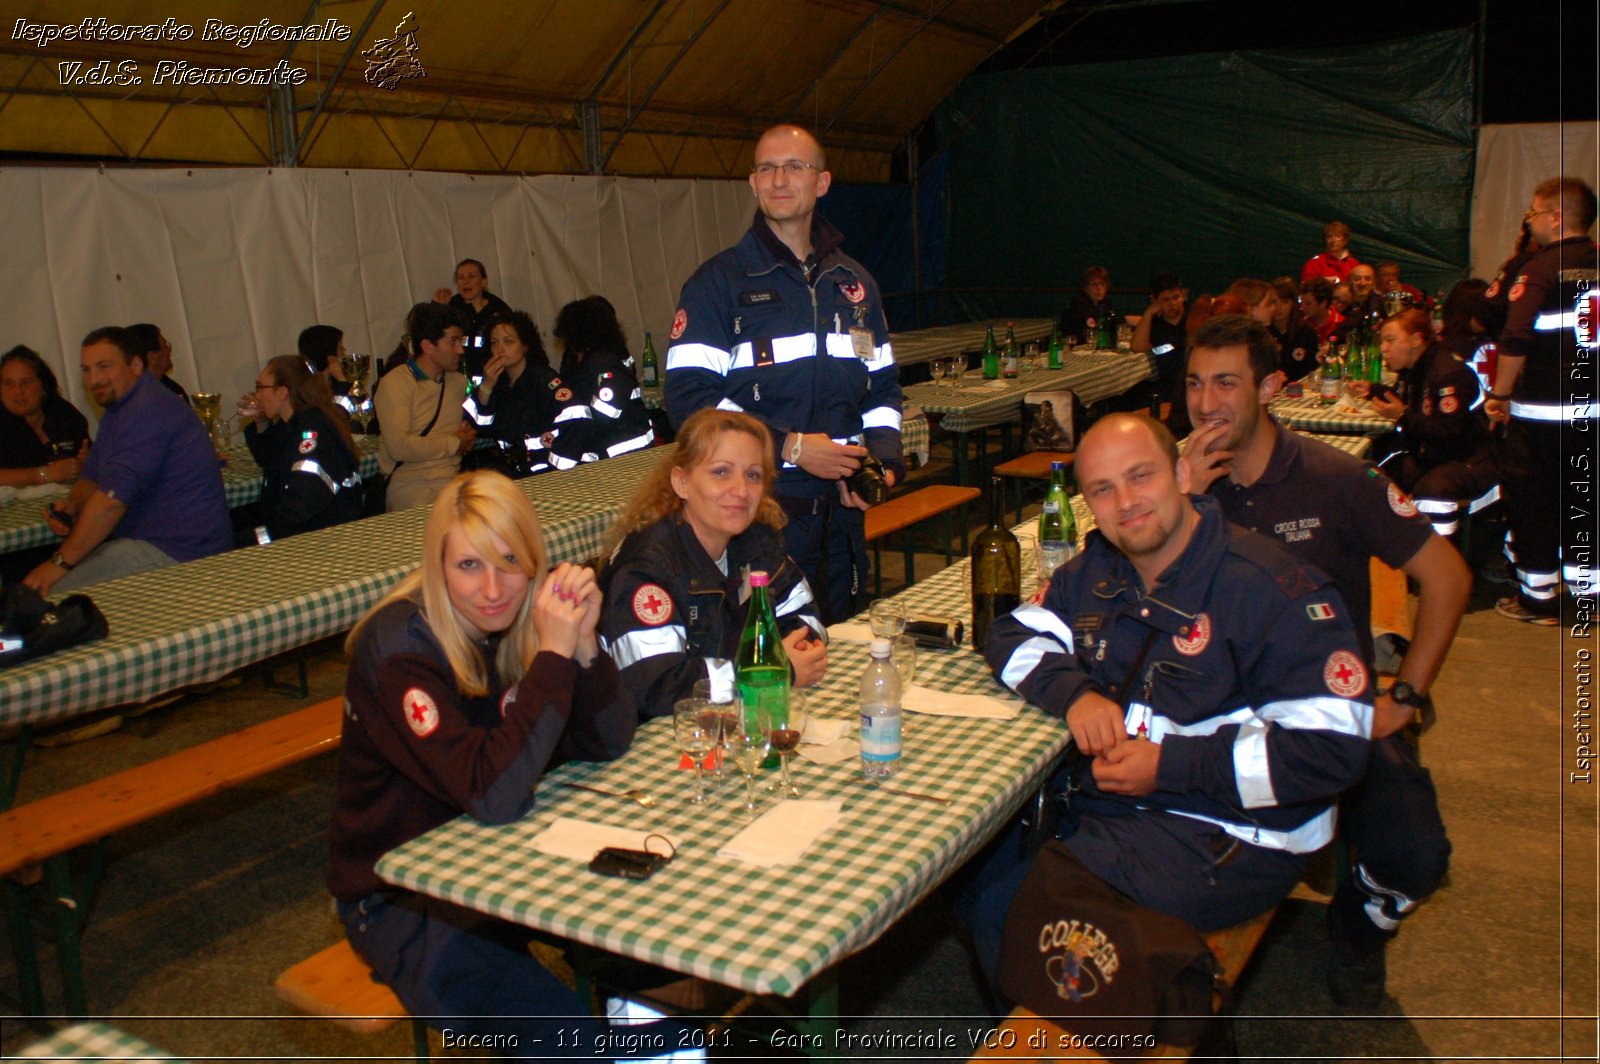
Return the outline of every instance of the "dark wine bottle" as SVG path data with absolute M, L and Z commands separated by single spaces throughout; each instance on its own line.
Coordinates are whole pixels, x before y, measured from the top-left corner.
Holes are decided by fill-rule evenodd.
M 1021 551 L 1017 537 L 1003 524 L 1005 509 L 1002 477 L 991 477 L 988 526 L 974 538 L 971 550 L 972 631 L 973 649 L 983 651 L 991 621 L 1009 613 L 1020 605 L 1021 577 Z

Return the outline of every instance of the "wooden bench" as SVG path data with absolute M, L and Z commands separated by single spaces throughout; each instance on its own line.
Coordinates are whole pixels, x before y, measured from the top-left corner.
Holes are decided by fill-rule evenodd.
M 274 982 L 274 989 L 280 1000 L 303 1012 L 326 1019 L 356 1034 L 373 1034 L 386 1030 L 409 1014 L 390 988 L 374 979 L 370 968 L 354 951 L 346 939 L 285 970 Z M 427 1027 L 422 1021 L 411 1017 L 414 1053 L 417 1060 L 426 1062 L 429 1058 Z
M 881 539 L 894 533 L 907 530 L 923 521 L 935 516 L 943 516 L 944 550 L 947 566 L 953 563 L 949 520 L 952 511 L 959 515 L 962 551 L 966 552 L 968 532 L 965 505 L 981 495 L 978 488 L 946 485 L 929 485 L 897 496 L 867 510 L 865 520 L 865 540 L 873 545 L 875 595 L 882 596 Z M 914 582 L 915 536 L 908 534 L 903 544 L 906 587 Z
M 336 697 L 101 779 L 0 813 L 0 876 L 4 877 L 14 950 L 25 1014 L 44 1014 L 31 909 L 37 904 L 44 922 L 54 927 L 68 1012 L 77 1017 L 87 1013 L 79 944 L 104 862 L 107 836 L 338 747 L 341 735 L 344 699 Z M 84 873 L 75 877 L 69 859 L 75 850 L 87 846 L 95 848 Z
M 1050 1061 L 1069 1059 L 1100 1060 L 1108 1058 L 1088 1048 L 1074 1046 L 1069 1032 L 1054 1021 L 1019 1006 L 1001 1023 L 995 1036 L 970 1059 L 989 1060 Z M 1205 941 L 1223 969 L 1223 978 L 1229 987 L 1235 986 L 1260 942 L 1275 913 L 1274 908 L 1252 920 L 1205 935 Z M 1158 1045 L 1144 1052 L 1145 1056 L 1171 1060 L 1188 1060 L 1193 1049 Z M 1221 1007 L 1220 994 L 1213 1008 Z M 1117 1057 L 1127 1057 L 1128 1053 L 1116 1053 Z
M 1075 452 L 1043 451 L 1033 451 L 999 464 L 994 469 L 995 475 L 1009 478 L 1013 484 L 1016 519 L 1014 523 L 1020 523 L 1022 519 L 1023 497 L 1023 482 L 1027 480 L 1049 480 L 1052 462 L 1062 462 L 1067 468 L 1068 482 L 1070 487 L 1071 470 L 1075 460 Z

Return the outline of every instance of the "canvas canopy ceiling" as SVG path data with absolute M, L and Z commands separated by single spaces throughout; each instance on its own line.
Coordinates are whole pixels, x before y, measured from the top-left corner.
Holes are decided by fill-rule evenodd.
M 0 30 L 0 150 L 132 161 L 497 172 L 727 177 L 747 172 L 753 136 L 778 119 L 800 121 L 820 131 L 835 176 L 846 181 L 887 181 L 891 154 L 970 70 L 1054 5 L 1032 0 L 485 0 L 470 4 L 414 0 L 255 0 L 248 5 L 149 0 L 87 4 L 54 0 L 12 0 Z

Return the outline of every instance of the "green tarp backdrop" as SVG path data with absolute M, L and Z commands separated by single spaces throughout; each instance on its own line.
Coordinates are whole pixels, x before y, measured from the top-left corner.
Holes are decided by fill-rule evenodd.
M 967 78 L 936 112 L 938 143 L 947 149 L 945 284 L 951 289 L 998 288 L 1012 291 L 957 293 L 954 318 L 1056 314 L 1064 300 L 1057 294 L 1019 291 L 1053 284 L 1074 290 L 1091 262 L 1109 267 L 1119 310 L 1143 311 L 1145 283 L 1159 270 L 1176 271 L 1193 293 L 1219 291 L 1237 277 L 1298 276 L 1306 259 L 1321 249 L 1321 226 L 1340 217 L 1353 227 L 1352 251 L 1364 262 L 1395 258 L 1405 280 L 1430 293 L 1466 276 L 1473 157 L 1474 40 L 1470 30 L 1453 30 L 1351 48 L 1211 54 L 980 75 Z

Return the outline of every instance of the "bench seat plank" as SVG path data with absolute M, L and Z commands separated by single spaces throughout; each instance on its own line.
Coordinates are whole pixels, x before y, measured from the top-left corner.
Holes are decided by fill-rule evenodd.
M 977 488 L 946 485 L 930 485 L 889 500 L 868 510 L 866 514 L 866 540 L 870 542 L 912 526 L 922 521 L 977 499 L 981 493 Z
M 0 813 L 0 875 L 6 875 L 271 772 L 338 748 L 343 716 L 343 697 L 337 697 L 74 788 Z

